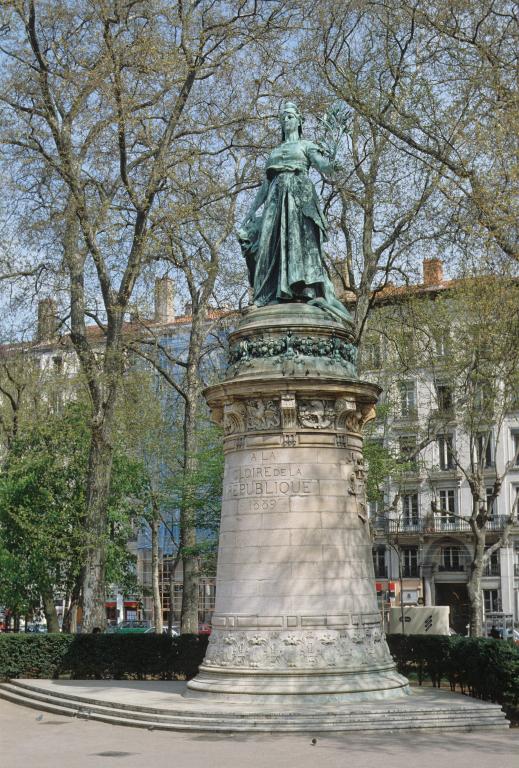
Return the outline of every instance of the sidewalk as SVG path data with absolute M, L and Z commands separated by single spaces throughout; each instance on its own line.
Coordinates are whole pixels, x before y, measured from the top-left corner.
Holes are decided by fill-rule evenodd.
M 19 768 L 36 764 L 39 768 L 109 768 L 119 766 L 126 768 L 270 768 L 281 766 L 289 768 L 340 768 L 351 766 L 358 768 L 401 768 L 411 762 L 421 768 L 476 768 L 517 768 L 519 764 L 519 729 L 473 733 L 435 732 L 369 734 L 325 734 L 312 746 L 312 735 L 222 735 L 173 733 L 116 726 L 42 713 L 0 700 L 0 762 L 3 768 Z

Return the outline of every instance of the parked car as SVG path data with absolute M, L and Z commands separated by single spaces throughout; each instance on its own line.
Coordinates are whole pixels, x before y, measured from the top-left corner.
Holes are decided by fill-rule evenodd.
M 154 628 L 149 620 L 129 620 L 121 622 L 117 626 L 112 626 L 107 629 L 107 633 L 127 634 L 140 633 L 147 633 L 154 632 Z
M 30 633 L 47 633 L 47 626 L 41 624 L 37 624 L 35 623 L 33 624 L 28 624 L 25 628 L 25 632 Z

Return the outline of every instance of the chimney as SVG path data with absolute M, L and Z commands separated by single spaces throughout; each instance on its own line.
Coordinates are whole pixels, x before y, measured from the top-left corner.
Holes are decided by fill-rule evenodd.
M 53 299 L 49 298 L 38 301 L 37 342 L 56 340 L 59 321 L 56 303 Z
M 423 259 L 423 283 L 425 287 L 440 286 L 443 284 L 443 262 L 439 258 Z
M 169 278 L 163 277 L 155 279 L 155 307 L 154 318 L 155 322 L 168 323 L 173 322 L 175 318 L 174 307 L 174 296 L 173 281 Z

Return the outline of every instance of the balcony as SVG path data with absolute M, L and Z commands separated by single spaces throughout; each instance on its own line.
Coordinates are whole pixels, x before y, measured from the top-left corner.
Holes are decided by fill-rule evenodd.
M 417 578 L 420 576 L 419 569 L 418 565 L 413 565 L 409 566 L 403 565 L 402 568 L 402 578 Z
M 423 530 L 423 521 L 419 518 L 413 518 L 409 520 L 389 519 L 377 519 L 374 524 L 375 532 L 390 534 L 406 534 L 411 535 L 419 533 Z
M 460 559 L 459 561 L 443 562 L 438 562 L 438 571 L 441 573 L 458 573 L 467 571 L 468 569 L 469 562 Z
M 483 576 L 490 577 L 496 576 L 500 576 L 500 562 L 490 562 L 485 565 L 483 572 Z
M 424 518 L 410 518 L 388 519 L 377 518 L 372 524 L 377 533 L 399 535 L 432 534 L 438 534 L 466 532 L 470 533 L 471 529 L 468 520 L 447 515 L 428 516 Z M 494 516 L 487 522 L 486 531 L 499 531 L 503 529 L 508 519 L 506 516 Z

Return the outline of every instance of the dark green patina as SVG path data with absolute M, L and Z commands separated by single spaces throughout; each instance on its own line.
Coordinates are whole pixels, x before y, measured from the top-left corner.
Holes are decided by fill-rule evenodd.
M 351 325 L 351 314 L 337 298 L 323 256 L 323 244 L 326 240 L 327 222 L 321 210 L 317 194 L 307 173 L 312 166 L 325 174 L 334 170 L 334 160 L 323 152 L 323 147 L 302 138 L 302 116 L 295 105 L 288 101 L 281 113 L 282 143 L 271 152 L 267 161 L 265 177 L 248 214 L 238 231 L 238 236 L 247 265 L 255 305 L 259 307 L 274 303 L 302 301 L 318 307 L 343 324 Z M 263 205 L 261 216 L 256 214 Z
M 357 353 L 357 348 L 352 344 L 334 336 L 325 339 L 321 338 L 303 337 L 289 333 L 284 336 L 273 338 L 266 338 L 252 339 L 244 338 L 229 348 L 229 365 L 236 365 L 248 361 L 253 358 L 271 358 L 288 359 L 304 356 L 328 359 L 330 363 L 338 362 L 349 368 L 356 365 Z

